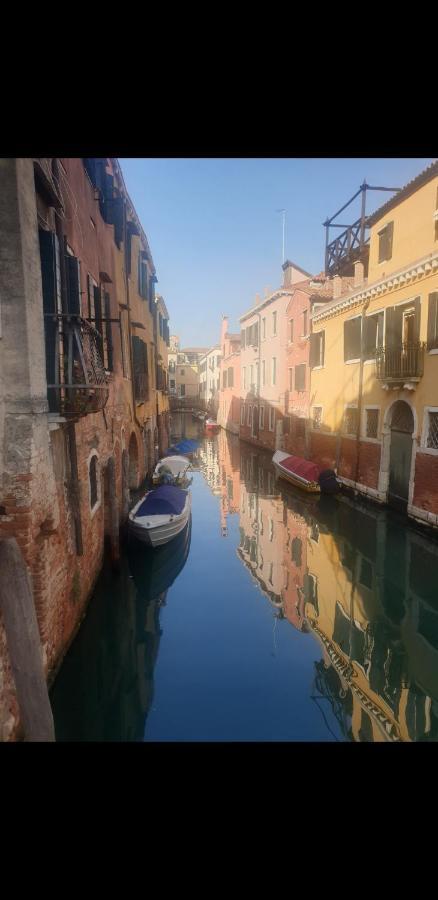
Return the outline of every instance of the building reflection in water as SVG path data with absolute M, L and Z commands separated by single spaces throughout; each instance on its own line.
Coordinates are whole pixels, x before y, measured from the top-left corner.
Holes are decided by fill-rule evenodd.
M 220 475 L 221 501 L 221 528 L 226 533 L 226 517 L 239 509 L 240 540 L 237 554 L 273 607 L 275 616 L 289 621 L 298 631 L 311 633 L 321 646 L 322 658 L 316 663 L 313 684 L 308 688 L 328 727 L 328 712 L 335 716 L 345 739 L 360 742 L 438 740 L 438 599 L 435 586 L 438 569 L 438 544 L 387 510 L 353 503 L 346 497 L 307 497 L 276 478 L 270 456 L 242 442 L 234 442 L 234 436 L 221 432 L 216 442 L 218 461 L 210 448 L 211 459 L 215 459 L 214 485 Z
M 154 551 L 134 542 L 129 546 L 127 558 L 122 558 L 121 572 L 116 576 L 109 567 L 104 567 L 86 618 L 66 658 L 51 693 L 51 701 L 54 714 L 57 741 L 142 741 L 147 717 L 153 698 L 154 672 L 161 638 L 160 611 L 165 604 L 168 590 L 184 567 L 190 550 L 191 519 L 186 528 L 171 544 Z

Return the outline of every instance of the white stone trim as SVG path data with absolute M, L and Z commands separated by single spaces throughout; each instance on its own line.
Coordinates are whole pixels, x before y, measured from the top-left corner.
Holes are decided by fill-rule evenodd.
M 102 502 L 101 468 L 99 461 L 99 456 L 96 450 L 94 448 L 90 453 L 86 462 L 87 470 L 88 497 L 90 512 L 90 518 L 93 518 L 97 511 L 100 507 Z M 92 457 L 96 457 L 96 475 L 97 497 L 96 503 L 91 508 L 91 496 L 90 473 L 90 468 Z
M 345 297 L 341 298 L 334 304 L 329 304 L 312 316 L 312 321 L 316 322 L 337 314 L 342 311 L 365 301 L 365 300 L 399 285 L 411 280 L 419 275 L 423 275 L 438 269 L 438 251 L 436 251 L 384 279 L 380 280 Z
M 438 449 L 432 448 L 427 447 L 427 440 L 429 428 L 429 413 L 434 412 L 438 413 L 438 407 L 432 406 L 425 406 L 423 414 L 423 424 L 422 428 L 421 441 L 419 451 L 426 454 L 434 456 L 438 456 Z
M 361 435 L 361 440 L 368 442 L 377 443 L 381 444 L 381 439 L 379 436 L 379 428 L 381 424 L 381 406 L 376 404 L 366 404 L 363 408 L 362 412 Z M 367 417 L 366 415 L 367 411 L 373 409 L 379 411 L 379 415 L 377 432 L 378 436 L 374 438 L 367 436 L 366 431 Z
M 384 503 L 386 500 L 386 495 L 380 491 L 358 482 L 356 482 L 343 476 L 337 475 L 337 479 L 343 484 L 353 489 L 358 491 L 363 494 L 369 496 L 380 503 Z

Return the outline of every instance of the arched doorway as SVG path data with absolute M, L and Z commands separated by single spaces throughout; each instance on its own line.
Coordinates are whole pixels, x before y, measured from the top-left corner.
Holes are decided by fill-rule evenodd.
M 412 410 L 408 403 L 402 400 L 397 400 L 391 408 L 390 429 L 391 438 L 390 445 L 389 480 L 388 491 L 388 503 L 400 509 L 405 509 L 408 501 L 412 454 L 414 425 L 414 418 Z
M 129 444 L 129 489 L 135 489 L 138 485 L 138 448 L 137 439 L 135 433 L 133 432 L 130 439 Z

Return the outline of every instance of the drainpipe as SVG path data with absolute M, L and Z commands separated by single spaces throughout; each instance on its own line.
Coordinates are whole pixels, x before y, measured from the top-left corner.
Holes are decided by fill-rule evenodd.
M 364 304 L 362 311 L 361 330 L 361 344 L 360 359 L 359 380 L 358 403 L 358 417 L 356 439 L 357 443 L 356 458 L 356 463 L 354 481 L 357 485 L 359 476 L 360 450 L 360 438 L 363 385 L 363 370 L 365 351 L 365 329 L 364 327 L 366 314 L 370 301 L 370 297 Z

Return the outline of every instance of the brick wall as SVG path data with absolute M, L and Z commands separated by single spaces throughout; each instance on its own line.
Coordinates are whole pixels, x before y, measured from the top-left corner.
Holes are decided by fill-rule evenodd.
M 438 514 L 438 457 L 431 454 L 417 452 L 416 456 L 415 467 L 413 505 L 421 508 L 435 514 Z

